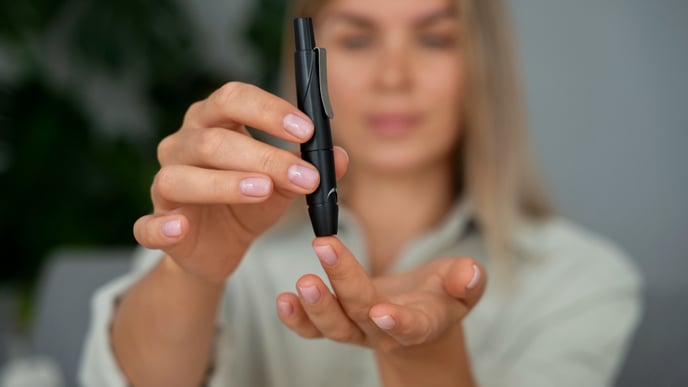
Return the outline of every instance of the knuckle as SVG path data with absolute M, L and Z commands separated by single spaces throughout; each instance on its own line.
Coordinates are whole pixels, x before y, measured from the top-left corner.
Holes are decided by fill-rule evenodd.
M 366 289 L 365 285 L 368 278 L 361 276 L 361 272 L 354 267 L 353 269 L 349 264 L 345 265 L 338 265 L 328 270 L 327 274 L 330 280 L 331 281 L 344 283 L 352 285 L 349 287 L 356 289 Z M 345 253 L 337 253 L 340 254 L 340 261 L 348 261 L 351 257 Z
M 312 339 L 322 337 L 322 333 L 315 331 L 317 330 L 307 330 L 309 329 L 302 330 L 297 328 L 293 328 L 300 337 L 308 339 Z
M 358 337 L 355 332 L 350 329 L 335 329 L 331 331 L 333 332 L 328 332 L 327 337 L 331 340 L 341 343 L 349 343 L 356 342 Z
M 225 84 L 218 89 L 213 95 L 211 99 L 218 107 L 223 108 L 231 105 L 234 101 L 242 99 L 249 85 L 241 82 L 233 81 Z
M 347 310 L 347 314 L 351 320 L 359 324 L 367 323 L 370 319 L 369 314 L 369 309 L 366 305 L 362 303 L 361 305 L 351 307 Z
M 134 223 L 133 229 L 133 233 L 136 240 L 139 244 L 144 245 L 145 241 L 144 220 L 143 216 Z
M 228 179 L 224 178 L 218 174 L 213 174 L 210 178 L 211 195 L 213 202 L 222 202 L 227 200 L 228 195 L 231 191 L 229 184 Z
M 262 171 L 273 171 L 278 169 L 280 164 L 280 157 L 278 152 L 274 149 L 270 149 L 268 148 L 261 152 L 258 158 L 258 162 L 260 167 Z
M 160 197 L 165 198 L 169 198 L 171 194 L 175 191 L 177 183 L 176 180 L 177 180 L 173 168 L 169 167 L 162 167 L 156 174 L 154 179 L 152 188 Z
M 217 155 L 219 149 L 223 143 L 225 134 L 223 129 L 215 128 L 211 128 L 200 131 L 197 137 L 197 143 L 195 149 L 196 149 L 198 161 L 205 163 L 211 162 Z
M 173 154 L 174 142 L 174 135 L 169 135 L 162 139 L 159 143 L 157 147 L 157 157 L 160 164 L 166 164 L 166 162 L 169 158 L 169 155 Z
M 328 276 L 330 280 L 330 281 L 337 282 L 347 282 L 355 280 L 355 276 L 354 278 L 350 273 L 344 271 L 338 270 L 331 270 L 328 272 Z
M 342 308 L 347 318 L 355 324 L 360 326 L 366 324 L 370 321 L 369 313 L 370 307 L 370 303 L 366 300 L 361 299 L 355 300 L 350 299 L 346 301 L 345 305 L 342 305 Z
M 182 123 L 182 127 L 184 127 L 191 124 L 194 120 L 194 118 L 198 113 L 200 111 L 204 101 L 198 101 L 191 104 L 185 113 Z
M 268 96 L 264 98 L 260 98 L 256 100 L 258 105 L 256 111 L 258 114 L 258 118 L 261 122 L 273 124 L 275 116 L 280 115 L 279 111 L 281 110 L 278 102 L 271 96 Z

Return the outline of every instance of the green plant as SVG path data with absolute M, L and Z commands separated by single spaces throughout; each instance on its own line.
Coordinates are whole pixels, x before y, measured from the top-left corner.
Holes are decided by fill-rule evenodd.
M 148 188 L 157 168 L 156 145 L 161 138 L 177 129 L 189 104 L 204 97 L 228 79 L 220 79 L 204 72 L 198 63 L 202 60 L 192 42 L 192 23 L 174 0 L 100 2 L 88 0 L 0 2 L 0 55 L 14 63 L 15 70 L 10 78 L 0 76 L 0 242 L 3 260 L 0 284 L 13 284 L 29 290 L 49 250 L 59 246 L 102 246 L 135 244 L 130 228 L 136 218 L 150 210 Z M 138 71 L 147 111 L 151 113 L 151 126 L 146 135 L 126 136 L 127 128 L 104 128 L 90 117 L 77 86 L 67 81 L 57 81 L 50 75 L 50 57 L 43 52 L 53 44 L 57 33 L 62 34 L 66 62 L 114 78 L 133 69 Z M 280 24 L 272 23 L 282 16 L 256 17 L 250 34 L 266 61 L 274 62 L 278 54 Z M 280 9 L 282 1 L 264 0 L 271 9 Z M 276 66 L 268 64 L 270 74 Z

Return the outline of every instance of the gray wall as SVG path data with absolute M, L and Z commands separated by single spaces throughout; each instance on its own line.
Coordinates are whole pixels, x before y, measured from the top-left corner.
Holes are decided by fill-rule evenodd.
M 516 23 L 537 152 L 561 211 L 574 220 L 613 239 L 625 249 L 643 271 L 646 281 L 645 314 L 618 382 L 618 386 L 688 386 L 688 279 L 688 151 L 688 31 L 688 0 L 510 0 Z
M 611 238 L 624 248 L 644 272 L 647 284 L 647 313 L 619 386 L 661 386 L 688 385 L 684 365 L 688 355 L 688 290 L 688 208 L 688 153 L 683 148 L 688 147 L 688 58 L 688 0 L 509 0 L 514 12 L 533 126 L 535 148 L 562 213 L 578 222 Z M 251 8 L 249 0 L 214 0 L 207 2 L 180 0 L 199 23 L 197 32 L 207 44 L 207 64 L 210 71 L 219 71 L 230 66 L 242 70 L 250 79 L 255 64 L 241 42 L 217 38 L 227 23 L 239 30 L 237 22 Z M 6 58 L 0 49 L 0 75 L 7 73 Z M 233 63 L 235 58 L 249 59 L 244 63 Z M 241 56 L 218 55 L 239 51 Z
M 640 265 L 652 285 L 671 289 L 685 286 L 688 268 L 688 151 L 688 42 L 688 0 L 581 0 L 571 1 L 531 0 L 511 0 L 519 37 L 537 152 L 562 210 L 570 217 L 610 237 L 622 245 Z

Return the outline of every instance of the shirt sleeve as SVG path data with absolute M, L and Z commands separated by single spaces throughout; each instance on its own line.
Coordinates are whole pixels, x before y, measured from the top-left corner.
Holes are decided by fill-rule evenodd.
M 526 280 L 532 285 L 514 314 L 509 319 L 506 330 L 510 331 L 506 346 L 500 346 L 498 359 L 486 374 L 490 375 L 481 386 L 486 387 L 575 387 L 584 386 L 593 387 L 613 385 L 617 371 L 624 358 L 628 345 L 641 316 L 642 306 L 642 280 L 631 261 L 613 245 L 597 240 L 578 240 L 573 243 L 562 243 L 554 254 L 559 256 L 549 264 L 529 266 Z
M 122 295 L 126 290 L 157 263 L 162 256 L 161 252 L 140 248 L 134 255 L 133 271 L 106 284 L 94 293 L 91 303 L 91 318 L 89 330 L 87 334 L 80 362 L 79 377 L 81 385 L 88 387 L 126 387 L 128 383 L 115 358 L 110 341 L 110 327 L 118 297 Z

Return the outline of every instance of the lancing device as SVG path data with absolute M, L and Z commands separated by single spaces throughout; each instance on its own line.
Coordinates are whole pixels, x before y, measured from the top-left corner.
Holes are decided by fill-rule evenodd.
M 326 53 L 325 48 L 316 47 L 311 18 L 296 18 L 294 22 L 295 44 L 295 71 L 298 108 L 310 117 L 314 125 L 314 133 L 312 138 L 307 142 L 301 145 L 301 157 L 316 167 L 320 174 L 320 184 L 314 192 L 306 196 L 309 216 L 316 236 L 325 236 L 338 234 L 338 211 L 335 168 L 330 120 L 333 116 L 327 88 Z

